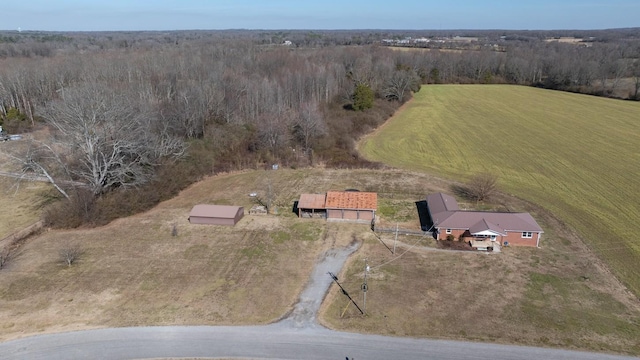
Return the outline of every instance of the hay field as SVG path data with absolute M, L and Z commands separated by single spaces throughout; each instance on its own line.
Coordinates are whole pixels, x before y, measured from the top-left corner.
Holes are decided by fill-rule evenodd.
M 640 103 L 628 102 L 534 88 L 503 85 L 430 85 L 423 87 L 412 102 L 373 134 L 362 141 L 358 149 L 368 158 L 402 168 L 439 174 L 455 181 L 467 181 L 471 175 L 481 172 L 490 172 L 498 174 L 500 189 L 540 205 L 569 225 L 636 295 L 640 296 L 640 177 Z M 545 246 L 544 235 L 541 246 Z

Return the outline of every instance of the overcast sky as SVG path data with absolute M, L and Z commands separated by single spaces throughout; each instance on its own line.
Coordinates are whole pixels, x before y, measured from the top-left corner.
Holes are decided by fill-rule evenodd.
M 640 0 L 416 0 L 174 0 L 3 0 L 0 29 L 10 30 L 85 31 L 118 30 L 175 30 L 198 29 L 596 29 L 640 26 Z

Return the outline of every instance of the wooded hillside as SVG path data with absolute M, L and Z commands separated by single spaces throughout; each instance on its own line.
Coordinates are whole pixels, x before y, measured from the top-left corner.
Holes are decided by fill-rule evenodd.
M 213 31 L 78 33 L 0 32 L 0 125 L 10 134 L 45 128 L 51 132 L 33 141 L 22 152 L 10 154 L 22 171 L 32 171 L 49 178 L 68 199 L 66 213 L 77 213 L 78 219 L 65 225 L 75 226 L 85 222 L 99 223 L 143 209 L 173 194 L 206 174 L 279 164 L 292 167 L 322 164 L 332 167 L 378 166 L 361 159 L 354 149 L 354 140 L 381 124 L 424 83 L 511 83 L 637 99 L 640 86 L 640 35 L 632 29 L 583 33 L 478 32 L 476 40 L 461 43 L 452 36 L 474 34 L 434 32 L 410 33 L 395 31 L 329 31 L 315 32 Z M 385 38 L 402 38 L 408 36 L 428 36 L 438 47 L 399 49 L 382 45 Z M 546 40 L 568 35 L 583 37 L 585 45 Z M 68 188 L 79 181 L 87 187 Z

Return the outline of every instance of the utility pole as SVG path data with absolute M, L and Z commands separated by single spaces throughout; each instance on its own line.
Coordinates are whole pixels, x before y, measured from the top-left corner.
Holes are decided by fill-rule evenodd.
M 366 294 L 368 289 L 367 280 L 367 273 L 368 273 L 370 269 L 368 265 L 367 259 L 365 258 L 364 278 L 364 281 L 362 285 L 363 297 L 363 310 L 366 314 Z
M 393 250 L 393 254 L 395 254 L 396 250 L 396 246 L 398 234 L 399 229 L 398 228 L 398 222 L 396 225 L 395 237 Z

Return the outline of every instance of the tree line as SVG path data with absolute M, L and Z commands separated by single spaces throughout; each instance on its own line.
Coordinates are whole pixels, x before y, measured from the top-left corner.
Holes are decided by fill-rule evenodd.
M 281 33 L 229 31 L 225 32 L 111 33 L 70 33 L 48 39 L 26 37 L 21 40 L 0 42 L 0 123 L 6 131 L 14 133 L 47 128 L 46 136 L 35 138 L 19 153 L 9 154 L 23 170 L 47 176 L 66 200 L 57 206 L 66 206 L 65 211 L 51 211 L 49 218 L 61 222 L 56 214 L 77 214 L 67 227 L 89 222 L 100 223 L 147 208 L 207 174 L 279 164 L 287 166 L 307 166 L 320 163 L 334 167 L 380 166 L 360 159 L 354 148 L 355 140 L 383 122 L 422 85 L 434 83 L 508 83 L 530 85 L 611 96 L 619 93 L 623 80 L 635 79 L 635 89 L 627 97 L 637 99 L 640 80 L 638 69 L 638 42 L 617 40 L 580 47 L 570 44 L 516 40 L 510 41 L 505 52 L 492 51 L 490 47 L 472 51 L 400 51 L 378 45 L 375 40 L 386 34 L 343 32 L 324 34 L 294 33 L 297 44 L 288 47 L 281 42 L 292 35 Z M 24 51 L 14 57 L 2 52 L 11 47 L 41 49 L 44 43 L 50 50 L 40 53 Z M 334 45 L 353 41 L 355 35 L 371 45 L 352 46 Z

